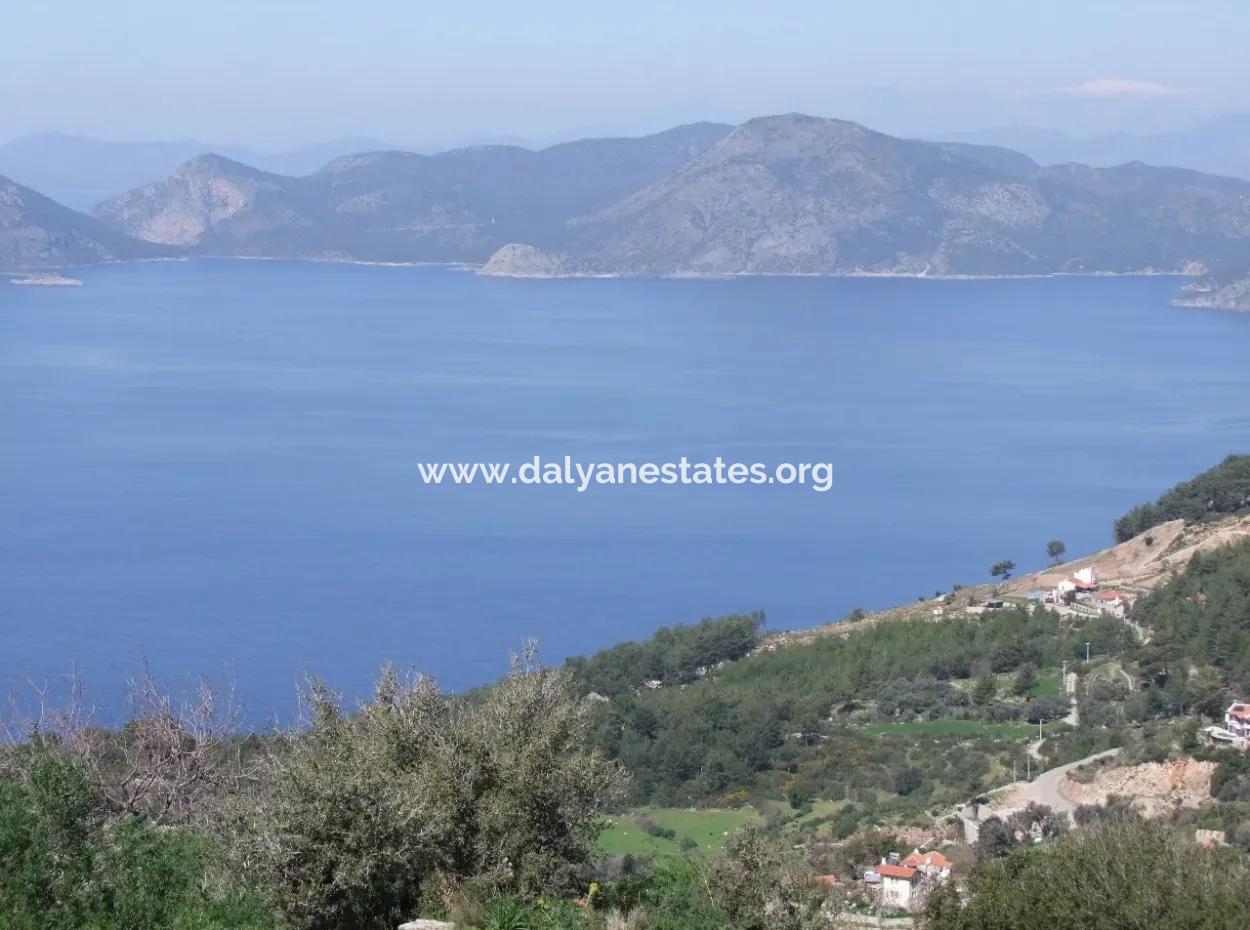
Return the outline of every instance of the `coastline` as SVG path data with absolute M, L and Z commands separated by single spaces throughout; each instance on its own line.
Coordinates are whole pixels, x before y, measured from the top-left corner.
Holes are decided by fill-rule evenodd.
M 1187 271 L 1161 271 L 1149 269 L 1130 271 L 1067 271 L 995 274 L 885 271 L 771 272 L 742 271 L 730 272 L 709 272 L 689 271 L 665 273 L 597 272 L 511 273 L 483 271 L 487 262 L 457 261 L 385 261 L 317 256 L 254 256 L 197 254 L 150 257 L 102 261 L 94 264 L 41 271 L 0 271 L 0 277 L 16 279 L 32 275 L 95 267 L 200 261 L 293 262 L 385 268 L 437 268 L 489 278 L 539 281 L 617 279 L 704 281 L 762 278 L 869 279 L 905 279 L 939 281 L 988 281 L 1063 278 L 1172 278 L 1200 280 L 1204 275 Z M 1171 303 L 1178 307 L 1240 310 L 1235 307 L 1218 307 L 1178 297 Z

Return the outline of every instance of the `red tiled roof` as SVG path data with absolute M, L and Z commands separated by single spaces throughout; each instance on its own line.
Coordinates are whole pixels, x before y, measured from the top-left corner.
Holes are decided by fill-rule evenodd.
M 924 853 L 914 852 L 902 860 L 902 865 L 908 867 L 917 867 L 925 865 L 940 869 L 951 868 L 953 864 L 938 851 Z
M 916 869 L 912 867 L 891 865 L 880 865 L 877 869 L 878 873 L 883 877 L 887 877 L 910 880 L 916 875 Z
M 1227 711 L 1228 715 L 1240 719 L 1245 719 L 1250 718 L 1250 707 L 1244 704 L 1236 703 L 1231 706 Z

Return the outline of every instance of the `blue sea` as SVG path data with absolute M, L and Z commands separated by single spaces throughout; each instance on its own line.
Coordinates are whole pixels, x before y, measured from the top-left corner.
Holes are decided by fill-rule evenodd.
M 1115 516 L 1236 451 L 1250 451 L 1250 316 L 1171 308 L 1176 278 L 1084 278 L 976 281 L 790 278 L 523 281 L 486 279 L 454 270 L 224 260 L 100 267 L 77 272 L 85 288 L 0 287 L 0 681 L 55 680 L 77 664 L 101 708 L 118 708 L 122 685 L 144 658 L 165 679 L 232 678 L 254 721 L 290 717 L 297 683 L 313 673 L 350 696 L 363 695 L 384 659 L 425 670 L 454 690 L 498 678 L 524 637 L 537 636 L 550 662 L 711 615 L 765 609 L 770 628 L 800 628 L 987 579 L 990 563 L 1011 558 L 1024 570 L 1044 563 L 1046 541 L 1060 537 L 1074 554 L 1107 546 Z M 422 484 L 418 462 L 531 461 L 534 456 L 583 462 L 833 462 L 834 488 L 824 494 L 799 486 L 594 486 L 590 488 Z

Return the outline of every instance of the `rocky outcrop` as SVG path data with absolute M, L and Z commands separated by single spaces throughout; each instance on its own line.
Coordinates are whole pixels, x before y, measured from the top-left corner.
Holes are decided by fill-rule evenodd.
M 510 243 L 498 249 L 476 273 L 484 276 L 544 278 L 567 276 L 571 273 L 570 266 L 565 256 L 547 252 L 526 244 Z
M 1182 296 L 1173 303 L 1179 306 L 1240 311 L 1250 311 L 1250 277 L 1226 283 L 1209 283 L 1186 289 Z
M 90 217 L 62 206 L 32 190 L 0 176 L 0 270 L 13 271 L 36 270 L 157 256 L 163 252 L 123 234 Z
M 279 190 L 288 179 L 269 175 L 223 157 L 209 154 L 200 156 L 184 164 L 168 179 L 133 190 L 98 206 L 94 214 L 101 220 L 126 231 L 135 237 L 149 242 L 191 247 L 206 241 L 214 228 L 235 217 L 249 205 L 263 186 Z
M 1217 763 L 1179 757 L 1166 762 L 1114 767 L 1100 770 L 1088 784 L 1068 780 L 1060 787 L 1064 796 L 1077 803 L 1105 805 L 1112 796 L 1129 799 L 1145 816 L 1161 816 L 1179 807 L 1196 807 L 1210 801 L 1212 779 Z

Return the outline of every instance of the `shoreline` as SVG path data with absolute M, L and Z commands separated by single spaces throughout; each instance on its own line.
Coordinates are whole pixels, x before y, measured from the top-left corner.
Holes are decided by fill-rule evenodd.
M 519 281 L 601 280 L 706 281 L 764 278 L 774 278 L 922 280 L 940 282 L 964 281 L 975 282 L 1054 279 L 1059 278 L 1174 278 L 1200 280 L 1203 275 L 1185 271 L 1158 271 L 1152 270 L 1071 272 L 1067 271 L 1003 274 L 851 271 L 812 272 L 679 272 L 663 274 L 612 272 L 572 272 L 553 274 L 514 274 L 482 272 L 486 262 L 452 261 L 383 261 L 345 258 L 217 255 L 180 255 L 104 261 L 90 265 L 66 266 L 59 271 L 69 271 L 96 267 L 204 261 L 286 262 L 385 268 L 436 268 L 493 279 Z M 1177 308 L 1213 309 L 1228 312 L 1246 312 L 1247 308 L 1213 306 L 1179 297 L 1170 302 Z M 2 271 L 0 276 L 9 278 L 11 284 L 28 275 L 56 273 L 56 268 L 45 271 Z
M 756 278 L 883 279 L 906 279 L 940 281 L 971 281 L 1026 280 L 1062 278 L 1199 278 L 1202 276 L 1184 272 L 1133 271 L 1129 272 L 1065 272 L 998 274 L 934 274 L 918 272 L 683 272 L 664 274 L 624 273 L 620 272 L 540 274 L 512 274 L 477 271 L 479 277 L 518 280 L 626 279 L 653 280 L 726 280 Z

